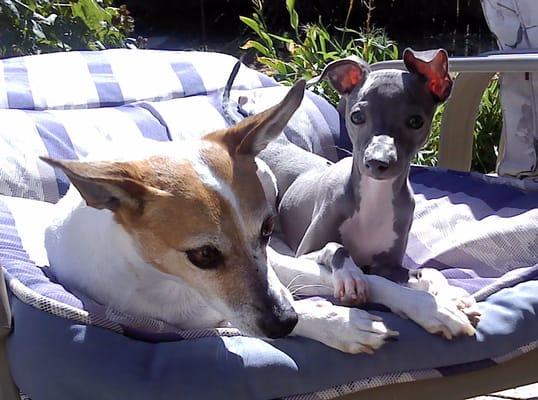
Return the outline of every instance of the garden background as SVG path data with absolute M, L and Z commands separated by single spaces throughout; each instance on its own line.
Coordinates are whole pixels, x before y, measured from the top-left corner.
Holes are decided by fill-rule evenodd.
M 496 43 L 486 24 L 479 0 L 208 0 L 154 1 L 138 0 L 0 0 L 0 58 L 55 51 L 92 50 L 120 47 L 216 51 L 244 57 L 246 63 L 265 72 L 286 85 L 301 77 L 309 78 L 319 73 L 325 64 L 335 59 L 355 54 L 371 62 L 398 58 L 407 46 L 418 50 L 443 47 L 453 56 L 475 55 L 496 49 Z M 502 121 L 499 99 L 499 81 L 494 78 L 484 95 L 475 127 L 472 169 L 482 172 L 494 172 Z M 441 107 L 435 117 L 430 138 L 415 160 L 420 165 L 437 165 Z M 335 93 L 326 85 L 315 90 L 335 105 L 337 100 Z

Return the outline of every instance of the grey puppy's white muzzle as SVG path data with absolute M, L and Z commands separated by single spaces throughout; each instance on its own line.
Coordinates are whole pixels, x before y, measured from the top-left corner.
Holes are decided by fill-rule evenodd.
M 366 173 L 376 179 L 382 179 L 387 172 L 397 161 L 397 150 L 395 145 L 394 138 L 387 135 L 377 135 L 372 137 L 364 150 L 363 163 Z

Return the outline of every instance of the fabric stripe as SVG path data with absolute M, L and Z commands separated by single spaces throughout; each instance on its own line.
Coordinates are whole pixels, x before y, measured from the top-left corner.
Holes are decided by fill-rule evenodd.
M 13 59 L 2 61 L 4 72 L 7 95 L 7 102 L 10 109 L 23 109 L 32 110 L 35 108 L 26 65 L 25 62 L 25 58 L 17 58 Z
M 410 176 L 414 189 L 419 184 L 429 187 L 433 187 L 441 191 L 455 193 L 462 192 L 468 196 L 482 200 L 484 202 L 495 211 L 507 206 L 507 202 L 527 196 L 534 197 L 535 201 L 538 199 L 538 193 L 535 195 L 523 192 L 523 191 L 514 187 L 507 186 L 503 186 L 501 190 L 497 190 L 497 185 L 489 185 L 476 179 L 471 179 L 471 173 L 454 171 L 450 170 L 445 172 L 442 179 L 432 170 L 419 167 L 411 167 Z
M 165 126 L 168 128 L 169 136 L 172 140 L 179 140 L 198 139 L 203 135 L 216 130 L 221 129 L 225 126 L 225 122 L 221 114 L 215 108 L 212 101 L 209 96 L 192 96 L 190 97 L 175 99 L 164 102 L 147 102 L 139 103 L 137 105 L 146 109 Z
M 44 54 L 37 57 L 26 57 L 26 63 L 29 82 L 33 94 L 35 109 L 61 109 L 86 108 L 90 105 L 98 104 L 98 95 L 85 60 L 80 52 L 73 52 L 68 57 L 61 53 Z
M 38 159 L 39 155 L 48 155 L 45 145 L 37 132 L 34 121 L 26 110 L 0 110 L 0 167 L 0 193 L 12 196 L 29 198 L 38 200 L 57 201 L 59 197 L 55 176 L 52 168 Z
M 338 161 L 336 143 L 338 132 L 332 128 L 337 124 L 337 115 L 333 108 L 319 97 L 308 91 L 306 91 L 305 98 L 303 101 L 303 105 L 312 125 L 311 131 L 320 133 L 313 138 L 318 142 L 318 147 L 313 148 L 314 153 L 323 155 L 326 158 L 334 162 Z M 332 117 L 335 119 L 332 124 L 328 119 Z M 326 134 L 326 132 L 330 132 L 330 134 Z
M 124 103 L 129 103 L 134 101 L 143 100 L 153 101 L 171 99 L 173 93 L 181 93 L 183 90 L 181 83 L 171 67 L 169 60 L 170 55 L 166 52 L 162 52 L 149 50 L 136 50 L 116 49 L 107 51 L 106 55 L 112 69 L 115 78 L 119 84 L 123 95 L 123 99 Z
M 339 127 L 339 115 L 329 103 L 319 96 L 308 90 L 305 93 L 305 97 L 315 106 L 311 112 L 309 112 L 309 116 L 313 119 L 320 120 L 314 125 L 319 131 L 320 127 L 324 131 L 328 131 L 332 135 L 325 135 L 323 137 L 332 138 L 331 149 L 322 148 L 322 154 L 329 154 L 332 161 L 336 161 L 342 158 L 338 152 L 341 151 L 338 147 L 340 132 L 337 128 Z
M 117 109 L 124 113 L 137 125 L 137 126 L 144 137 L 159 141 L 167 141 L 171 140 L 168 130 L 165 124 L 147 108 L 131 105 L 126 105 Z
M 207 93 L 203 82 L 200 76 L 196 70 L 191 63 L 185 62 L 172 62 L 171 66 L 174 72 L 182 84 L 184 97 L 196 95 L 204 95 Z
M 29 112 L 35 122 L 37 131 L 42 139 L 50 157 L 60 159 L 76 159 L 78 158 L 74 150 L 72 142 L 63 125 L 55 118 L 50 114 L 46 112 Z M 64 196 L 70 185 L 69 180 L 65 174 L 58 168 L 54 168 L 58 189 L 60 196 Z
M 278 86 L 279 84 L 272 78 L 264 74 L 258 72 L 258 75 L 261 83 L 263 87 L 267 87 Z
M 82 53 L 85 58 L 91 75 L 96 88 L 99 100 L 99 104 L 94 106 L 106 107 L 115 106 L 123 104 L 123 95 L 119 84 L 113 74 L 112 68 L 103 53 L 97 52 L 84 52 Z M 91 108 L 94 105 L 88 104 Z
M 8 281 L 16 281 L 31 291 L 36 289 L 41 291 L 40 295 L 57 297 L 69 307 L 83 308 L 83 303 L 59 285 L 51 283 L 40 268 L 32 261 L 24 247 L 18 232 L 11 212 L 8 205 L 2 200 L 0 200 L 0 264 L 4 270 Z

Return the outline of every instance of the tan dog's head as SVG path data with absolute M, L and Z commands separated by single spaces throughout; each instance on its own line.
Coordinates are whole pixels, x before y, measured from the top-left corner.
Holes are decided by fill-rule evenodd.
M 297 322 L 297 316 L 286 292 L 267 263 L 266 246 L 272 231 L 275 217 L 273 205 L 268 202 L 259 178 L 255 156 L 279 135 L 301 102 L 304 94 L 304 80 L 292 88 L 282 102 L 260 114 L 247 118 L 236 126 L 209 134 L 200 140 L 187 143 L 160 145 L 158 151 L 130 161 L 73 161 L 45 159 L 49 164 L 62 168 L 90 207 L 113 211 L 115 220 L 130 234 L 141 257 L 154 268 L 170 275 L 178 277 L 195 289 L 215 308 L 234 324 L 250 334 L 275 338 L 290 334 Z

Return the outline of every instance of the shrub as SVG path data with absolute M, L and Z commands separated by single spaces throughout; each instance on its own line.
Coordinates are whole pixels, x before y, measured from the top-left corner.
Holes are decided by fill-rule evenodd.
M 113 7 L 112 0 L 0 0 L 0 56 L 5 57 L 57 51 L 80 50 L 94 50 L 112 47 L 127 47 L 127 36 L 134 30 L 134 21 L 125 6 Z

